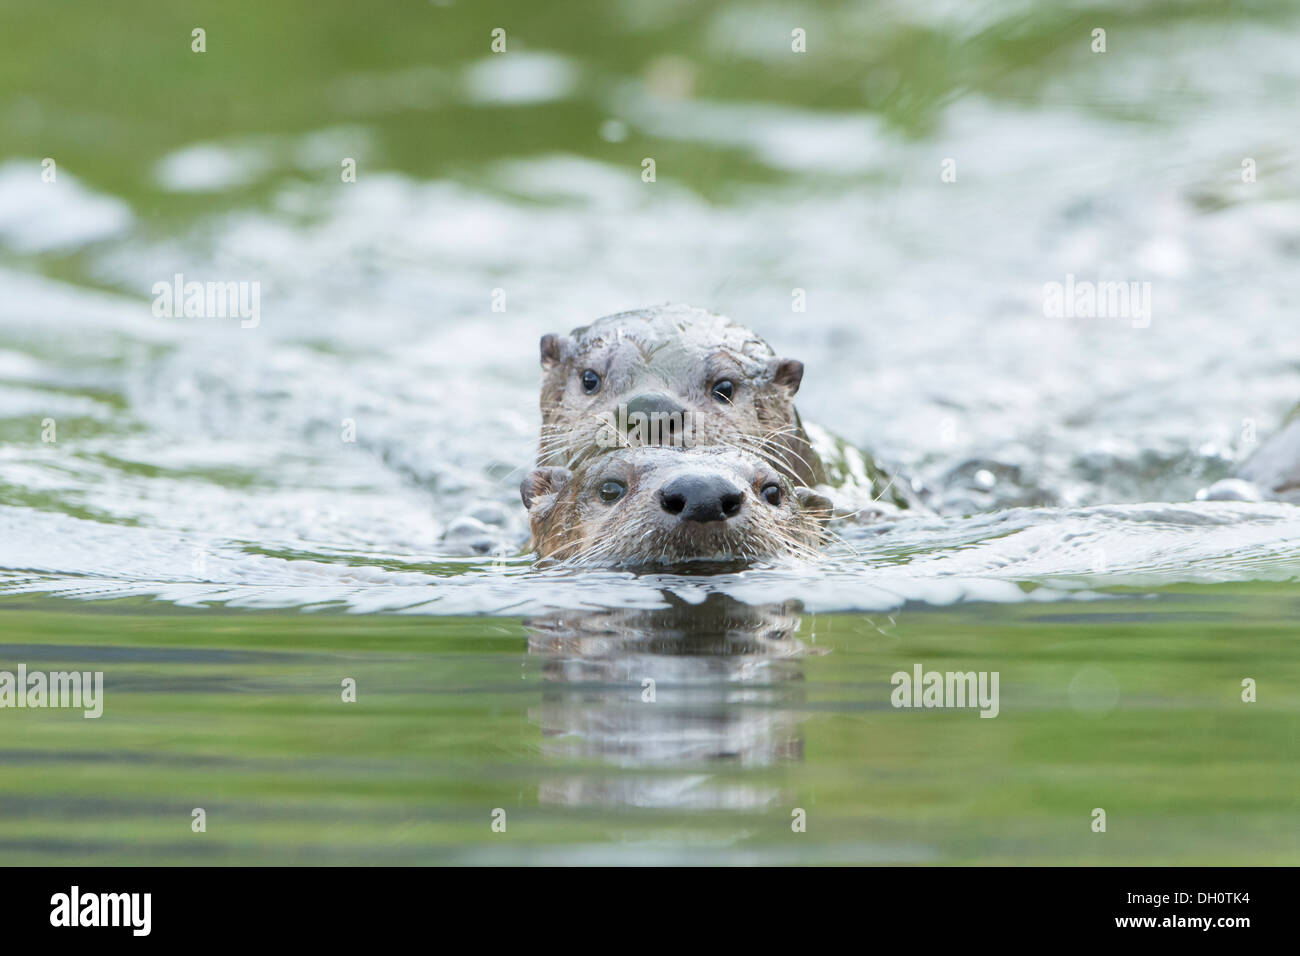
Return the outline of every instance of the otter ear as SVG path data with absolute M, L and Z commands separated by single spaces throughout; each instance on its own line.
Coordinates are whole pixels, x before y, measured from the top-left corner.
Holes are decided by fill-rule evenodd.
M 561 467 L 543 467 L 533 471 L 522 480 L 520 487 L 521 498 L 525 507 L 531 510 L 534 501 L 543 496 L 556 494 L 566 486 L 571 477 L 571 471 Z
M 542 336 L 539 343 L 540 357 L 540 363 L 543 369 L 549 369 L 560 363 L 565 339 L 557 334 L 549 333 Z
M 829 520 L 833 512 L 833 505 L 830 499 L 806 487 L 797 487 L 795 491 L 795 495 L 800 505 L 801 510 L 808 513 L 813 517 L 822 520 Z
M 776 384 L 786 387 L 792 395 L 798 392 L 804 372 L 804 366 L 802 362 L 795 359 L 783 358 L 781 359 L 773 359 L 769 366 L 772 376 L 772 381 Z

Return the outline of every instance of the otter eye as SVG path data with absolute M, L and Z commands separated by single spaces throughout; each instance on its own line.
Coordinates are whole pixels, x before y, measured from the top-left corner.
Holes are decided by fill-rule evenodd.
M 582 387 L 587 394 L 593 394 L 600 388 L 601 382 L 600 376 L 592 370 L 588 369 L 583 372 L 581 377 Z
M 602 501 L 609 503 L 619 500 L 626 492 L 626 487 L 622 482 L 611 480 L 603 483 L 599 490 L 599 495 Z
M 732 381 L 724 379 L 719 381 L 713 386 L 712 395 L 716 400 L 731 403 L 734 391 L 734 385 Z
M 761 495 L 768 504 L 775 506 L 779 506 L 781 502 L 781 491 L 778 483 L 769 483 L 762 488 Z

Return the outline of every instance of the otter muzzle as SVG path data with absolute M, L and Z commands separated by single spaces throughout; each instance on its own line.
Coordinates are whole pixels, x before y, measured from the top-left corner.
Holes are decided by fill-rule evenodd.
M 743 503 L 743 493 L 731 482 L 717 475 L 681 475 L 669 481 L 660 492 L 660 502 L 663 510 L 683 521 L 709 522 L 726 520 L 740 513 Z

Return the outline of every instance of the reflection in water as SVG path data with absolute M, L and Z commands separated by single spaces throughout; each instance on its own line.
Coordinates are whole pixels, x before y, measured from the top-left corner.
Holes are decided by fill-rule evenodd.
M 622 769 L 618 772 L 596 770 L 543 781 L 540 793 L 542 803 L 740 809 L 767 806 L 781 793 L 775 786 L 755 782 L 748 771 L 803 758 L 803 744 L 797 712 L 803 700 L 801 655 L 815 652 L 797 639 L 800 605 L 795 602 L 753 607 L 716 592 L 695 605 L 665 591 L 666 608 L 568 611 L 529 621 L 529 653 L 545 656 L 541 712 L 531 715 L 542 725 L 547 755 L 571 761 L 595 758 Z M 724 773 L 733 768 L 746 768 L 743 776 Z

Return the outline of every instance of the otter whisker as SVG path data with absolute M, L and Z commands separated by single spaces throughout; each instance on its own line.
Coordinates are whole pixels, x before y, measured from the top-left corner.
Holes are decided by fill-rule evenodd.
M 846 550 L 854 557 L 861 557 L 862 553 L 844 537 L 828 528 L 824 528 L 821 533 L 829 543 L 835 544 Z
M 781 444 L 765 437 L 742 435 L 730 437 L 722 443 L 732 447 L 753 452 L 765 459 L 789 471 L 793 471 L 791 458 L 801 464 L 811 473 L 816 470 L 809 461 L 789 446 Z M 783 430 L 776 432 L 794 434 L 794 429 Z
M 893 486 L 897 476 L 893 475 L 879 495 L 873 497 L 872 501 L 879 501 Z
M 832 516 L 837 520 L 849 520 L 855 518 L 866 511 L 869 506 L 865 506 L 850 512 Z M 874 495 L 871 499 L 871 503 L 879 502 L 894 484 L 896 476 L 891 476 L 890 480 L 878 495 Z

